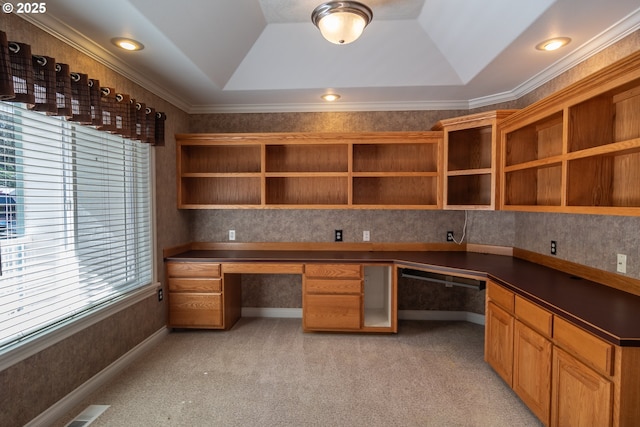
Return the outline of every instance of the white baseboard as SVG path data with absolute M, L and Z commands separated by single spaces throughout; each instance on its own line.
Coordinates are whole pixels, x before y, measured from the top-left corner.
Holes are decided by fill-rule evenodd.
M 281 308 L 243 307 L 241 311 L 242 317 L 254 317 L 277 318 L 302 318 L 302 308 Z
M 426 310 L 398 310 L 398 318 L 404 320 L 420 320 L 443 321 L 466 321 L 481 325 L 485 325 L 485 315 L 463 311 L 448 311 Z M 288 318 L 302 318 L 302 308 L 271 308 L 249 307 L 242 307 L 242 317 Z
M 126 367 L 145 352 L 153 347 L 165 337 L 169 333 L 168 329 L 163 327 L 136 346 L 77 388 L 43 412 L 38 416 L 25 425 L 25 427 L 44 427 L 52 425 L 57 422 L 89 395 L 112 379 Z

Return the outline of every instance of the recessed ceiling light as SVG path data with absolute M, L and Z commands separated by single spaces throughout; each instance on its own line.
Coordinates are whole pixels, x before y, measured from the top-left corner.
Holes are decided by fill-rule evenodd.
M 340 97 L 340 95 L 331 93 L 329 94 L 325 94 L 321 96 L 322 99 L 326 101 L 331 102 L 338 100 Z
M 549 39 L 540 43 L 536 45 L 536 49 L 544 51 L 553 51 L 558 49 L 568 44 L 572 40 L 567 37 L 559 37 L 557 38 Z
M 126 38 L 113 38 L 111 41 L 114 45 L 122 49 L 130 51 L 138 51 L 144 48 L 143 44 L 135 40 Z

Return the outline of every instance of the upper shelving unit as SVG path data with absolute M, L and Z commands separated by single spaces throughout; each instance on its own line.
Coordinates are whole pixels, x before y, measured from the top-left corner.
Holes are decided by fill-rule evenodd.
M 385 132 L 381 133 L 315 133 L 215 134 L 177 134 L 178 204 L 180 208 L 198 209 L 215 208 L 311 208 L 436 209 L 441 207 L 439 169 L 442 138 L 442 132 Z
M 501 129 L 503 180 L 501 209 L 514 210 L 628 215 L 640 215 L 640 120 L 640 53 L 636 53 L 524 109 L 505 120 Z
M 516 110 L 499 110 L 442 120 L 434 126 L 433 130 L 442 130 L 444 134 L 444 209 L 492 209 L 496 208 L 497 144 L 497 125 Z

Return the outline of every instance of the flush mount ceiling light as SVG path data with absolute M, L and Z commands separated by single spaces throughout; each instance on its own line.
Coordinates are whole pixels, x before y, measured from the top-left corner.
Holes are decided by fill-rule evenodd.
M 340 95 L 332 93 L 328 93 L 330 94 L 325 94 L 321 96 L 322 99 L 329 102 L 338 101 L 336 100 L 340 99 Z
M 544 41 L 536 45 L 536 49 L 544 51 L 553 51 L 558 49 L 568 44 L 572 40 L 567 37 L 559 37 Z
M 311 20 L 319 29 L 324 38 L 335 44 L 348 44 L 359 38 L 365 28 L 372 20 L 373 14 L 370 8 L 361 3 L 353 1 L 335 1 L 321 4 L 314 9 L 311 16 Z
M 114 45 L 122 49 L 130 51 L 138 51 L 144 48 L 143 44 L 135 40 L 126 38 L 113 38 L 111 41 Z

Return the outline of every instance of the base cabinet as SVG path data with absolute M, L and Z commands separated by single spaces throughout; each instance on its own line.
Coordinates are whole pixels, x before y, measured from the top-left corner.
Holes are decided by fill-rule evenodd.
M 363 289 L 362 268 L 361 264 L 306 264 L 303 280 L 303 327 L 304 331 L 321 330 L 360 330 L 362 326 L 362 313 Z
M 512 385 L 513 365 L 513 329 L 514 321 L 511 315 L 490 301 L 487 305 L 486 316 L 485 361 L 500 375 L 507 384 Z
M 520 321 L 516 321 L 514 331 L 513 383 L 512 388 L 531 410 L 544 424 L 549 426 L 551 385 L 552 342 Z
M 553 388 L 552 399 L 553 405 L 551 427 L 575 426 L 579 427 L 612 426 L 612 410 L 613 390 L 612 383 L 572 356 L 559 348 L 553 348 Z
M 640 418 L 640 347 L 618 347 L 578 326 L 501 286 L 490 281 L 487 284 L 487 295 L 485 337 L 485 359 L 545 425 L 553 427 L 610 427 L 637 426 Z
M 230 329 L 240 316 L 240 285 L 231 275 L 224 280 L 221 276 L 220 264 L 201 262 L 170 262 L 166 265 L 169 291 L 168 298 L 168 323 L 169 327 L 189 328 Z
M 355 264 L 306 264 L 303 279 L 303 330 L 308 331 L 346 331 L 369 332 L 397 332 L 395 305 L 395 290 L 396 282 L 392 275 L 393 267 L 389 265 Z

